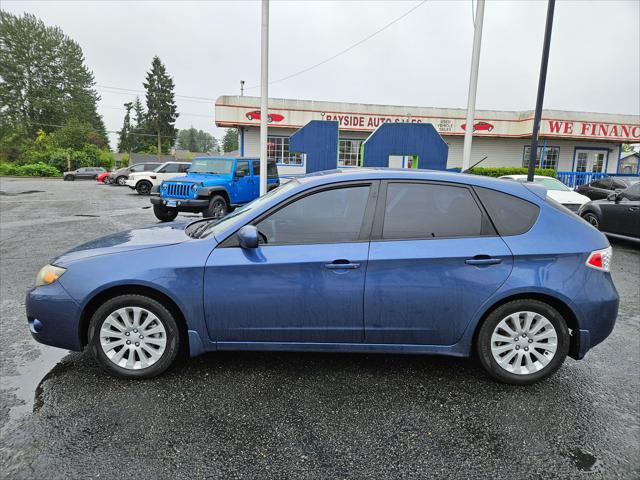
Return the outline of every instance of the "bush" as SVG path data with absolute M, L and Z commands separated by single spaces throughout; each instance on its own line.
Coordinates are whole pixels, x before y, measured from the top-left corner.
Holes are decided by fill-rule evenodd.
M 0 175 L 7 176 L 11 176 L 18 175 L 18 167 L 14 164 L 5 162 L 1 162 L 3 163 L 0 163 Z
M 120 168 L 129 166 L 129 155 L 127 154 L 123 154 L 120 161 Z
M 475 167 L 470 170 L 469 173 L 479 175 L 493 177 L 499 177 L 507 175 L 527 175 L 529 169 L 525 168 L 499 167 Z M 550 177 L 556 178 L 556 171 L 553 169 L 545 169 L 535 168 L 535 175 L 549 176 Z
M 0 165 L 0 175 L 23 176 L 37 176 L 44 177 L 61 176 L 59 170 L 45 163 L 41 162 L 19 166 L 11 163 L 2 162 Z
M 113 153 L 105 150 L 101 150 L 99 158 L 99 166 L 103 167 L 108 171 L 112 170 L 115 163 L 115 159 Z
M 43 162 L 36 163 L 20 166 L 22 167 L 17 167 L 18 175 L 27 176 L 36 176 L 45 177 L 60 176 L 61 174 L 57 169 Z

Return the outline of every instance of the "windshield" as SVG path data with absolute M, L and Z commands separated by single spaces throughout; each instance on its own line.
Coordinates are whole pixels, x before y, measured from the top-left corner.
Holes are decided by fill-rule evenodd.
M 534 183 L 541 184 L 547 188 L 547 190 L 554 191 L 571 191 L 568 187 L 560 181 L 556 179 L 552 178 L 534 178 Z
M 275 197 L 283 196 L 287 192 L 300 184 L 297 180 L 292 180 L 245 205 L 235 210 L 223 218 L 218 220 L 212 220 L 197 229 L 197 235 L 196 230 L 188 233 L 198 238 L 203 238 L 217 234 L 229 226 L 231 223 L 244 218 L 249 218 L 254 211 L 260 207 L 266 202 Z
M 201 158 L 199 159 L 194 159 L 190 168 L 190 173 L 201 173 L 224 174 L 228 174 L 232 172 L 233 160 L 229 159 L 211 158 Z

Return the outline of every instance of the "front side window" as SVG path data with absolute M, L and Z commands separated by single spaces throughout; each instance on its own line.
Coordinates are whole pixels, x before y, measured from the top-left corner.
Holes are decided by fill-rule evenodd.
M 354 167 L 361 166 L 360 150 L 363 140 L 345 139 L 339 139 L 338 166 Z
M 273 160 L 278 164 L 295 166 L 296 165 L 301 166 L 303 163 L 301 154 L 297 153 L 291 153 L 289 150 L 289 137 L 282 137 L 268 136 L 267 145 L 267 156 L 269 160 Z
M 236 165 L 236 175 L 240 177 L 244 176 L 248 177 L 250 175 L 249 162 L 247 161 L 238 161 Z
M 478 236 L 482 235 L 483 215 L 468 188 L 446 185 L 399 183 L 388 184 L 382 235 L 383 239 L 425 239 L 443 237 L 459 237 Z
M 640 200 L 640 183 L 635 183 L 630 187 L 621 192 L 620 196 L 622 197 L 620 198 L 626 199 L 632 201 L 636 201 Z
M 144 165 L 135 165 L 131 167 L 130 168 L 130 172 L 136 172 L 143 171 L 144 169 Z
M 550 168 L 557 170 L 559 158 L 559 147 L 539 147 L 537 148 L 536 161 L 536 168 Z M 531 151 L 531 146 L 525 146 L 523 156 L 523 167 L 528 168 Z M 540 156 L 543 155 L 542 166 Z
M 258 231 L 266 238 L 268 244 L 341 243 L 355 241 L 359 239 L 369 194 L 370 186 L 364 185 L 327 190 L 311 194 L 295 201 L 272 214 L 257 224 Z
M 222 174 L 229 174 L 232 172 L 233 164 L 233 160 L 229 159 L 215 158 L 202 158 L 198 159 L 193 159 L 190 170 L 191 173 L 199 173 Z

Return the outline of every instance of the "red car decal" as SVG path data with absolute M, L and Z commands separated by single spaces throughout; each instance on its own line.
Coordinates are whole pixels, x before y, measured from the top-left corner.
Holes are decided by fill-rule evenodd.
M 474 124 L 473 129 L 474 133 L 476 131 L 485 131 L 490 132 L 494 129 L 493 125 L 487 122 L 479 122 Z M 464 130 L 466 130 L 466 124 L 462 124 L 461 127 Z
M 252 111 L 246 113 L 246 118 L 249 120 L 261 120 L 261 110 L 256 110 Z M 284 116 L 280 114 L 276 113 L 268 113 L 268 123 L 277 122 L 284 120 Z

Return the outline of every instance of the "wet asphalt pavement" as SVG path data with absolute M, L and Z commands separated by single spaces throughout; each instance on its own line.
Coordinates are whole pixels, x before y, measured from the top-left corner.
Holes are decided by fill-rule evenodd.
M 579 362 L 569 359 L 554 377 L 540 384 L 521 388 L 493 383 L 472 360 L 427 356 L 267 353 L 213 353 L 189 361 L 150 381 L 125 381 L 106 376 L 87 353 L 72 353 L 39 345 L 30 338 L 24 312 L 24 296 L 38 269 L 58 254 L 78 244 L 115 231 L 156 223 L 148 201 L 125 187 L 108 187 L 89 182 L 4 179 L 0 179 L 0 478 L 172 478 L 479 478 L 496 477 L 545 478 L 639 478 L 640 470 L 640 249 L 615 241 L 612 273 L 621 297 L 620 315 L 612 336 Z

